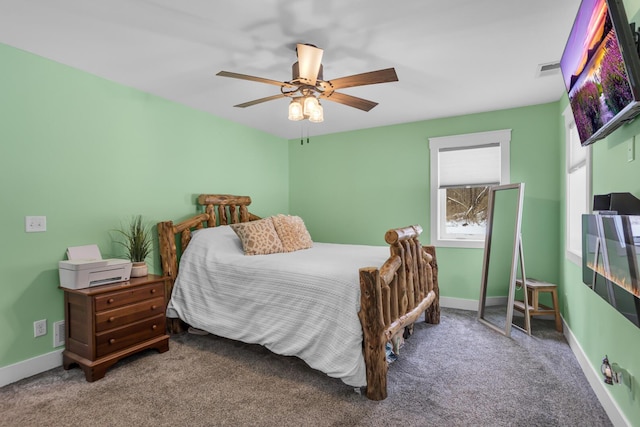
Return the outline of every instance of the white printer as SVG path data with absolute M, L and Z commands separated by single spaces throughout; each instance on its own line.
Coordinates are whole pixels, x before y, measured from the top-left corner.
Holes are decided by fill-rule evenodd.
M 129 280 L 132 266 L 131 261 L 123 259 L 102 259 L 99 248 L 95 245 L 85 245 L 87 246 L 69 247 L 67 250 L 67 261 L 59 261 L 59 270 L 60 286 L 71 289 L 78 289 Z

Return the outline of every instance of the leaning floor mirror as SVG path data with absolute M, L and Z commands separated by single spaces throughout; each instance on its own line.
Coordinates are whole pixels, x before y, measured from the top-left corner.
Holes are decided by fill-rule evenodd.
M 478 314 L 478 320 L 495 330 L 510 337 L 513 320 L 513 310 L 516 287 L 516 278 L 519 266 L 523 277 L 525 277 L 521 235 L 521 223 L 524 192 L 524 183 L 518 183 L 491 187 L 489 192 L 485 246 Z

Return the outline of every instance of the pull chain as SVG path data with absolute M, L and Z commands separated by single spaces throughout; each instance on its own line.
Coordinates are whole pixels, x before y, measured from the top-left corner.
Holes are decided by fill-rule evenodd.
M 303 145 L 304 145 L 304 130 L 302 124 L 301 127 L 301 135 L 300 144 Z M 308 145 L 310 141 L 308 129 L 307 127 L 307 134 L 306 141 Z

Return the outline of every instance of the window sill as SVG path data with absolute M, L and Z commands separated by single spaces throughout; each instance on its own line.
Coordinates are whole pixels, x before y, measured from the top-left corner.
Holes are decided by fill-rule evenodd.
M 484 240 L 480 241 L 474 240 L 456 240 L 452 239 L 446 240 L 441 239 L 439 240 L 433 241 L 430 243 L 434 246 L 439 247 L 465 248 L 483 249 L 485 246 Z
M 580 267 L 582 267 L 582 259 L 581 254 L 579 255 L 573 252 L 567 250 L 566 252 L 565 250 L 565 258 L 569 261 L 579 266 Z

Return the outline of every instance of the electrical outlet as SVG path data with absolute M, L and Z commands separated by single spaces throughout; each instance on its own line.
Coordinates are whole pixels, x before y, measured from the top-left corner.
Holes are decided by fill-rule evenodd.
M 630 139 L 627 144 L 627 156 L 628 162 L 630 162 L 634 161 L 635 157 L 635 137 L 631 139 Z
M 47 323 L 46 319 L 42 319 L 44 320 L 39 320 L 34 322 L 34 337 L 38 337 L 43 336 L 47 334 Z
M 53 348 L 59 347 L 65 345 L 65 321 L 61 320 L 53 323 Z
M 46 232 L 46 216 L 25 216 L 25 232 Z

